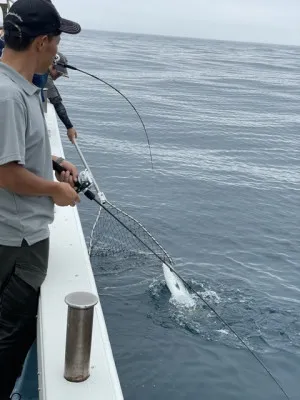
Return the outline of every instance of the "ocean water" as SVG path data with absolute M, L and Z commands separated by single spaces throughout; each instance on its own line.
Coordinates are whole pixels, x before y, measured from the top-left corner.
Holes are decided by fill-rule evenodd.
M 69 79 L 60 79 L 57 83 L 70 117 L 79 133 L 78 143 L 107 198 L 142 223 L 173 258 L 177 270 L 217 311 L 264 363 L 284 388 L 291 399 L 299 399 L 300 385 L 300 213 L 299 209 L 300 191 L 300 73 L 300 48 L 295 47 L 86 31 L 76 37 L 63 37 L 61 47 L 71 64 L 97 75 L 115 86 L 129 97 L 140 113 L 148 131 L 153 157 L 152 169 L 145 135 L 140 122 L 128 103 L 104 84 L 71 70 Z M 97 284 L 125 400 L 177 400 L 181 399 L 234 400 L 284 400 L 283 394 L 249 352 L 199 299 L 195 308 L 185 309 L 171 302 L 161 269 L 143 260 L 125 259 L 120 265 L 106 264 L 104 260 L 93 264 Z M 87 241 L 97 212 L 95 205 L 83 199 L 79 208 Z M 76 150 L 67 141 L 64 128 L 60 125 L 67 158 L 81 166 Z

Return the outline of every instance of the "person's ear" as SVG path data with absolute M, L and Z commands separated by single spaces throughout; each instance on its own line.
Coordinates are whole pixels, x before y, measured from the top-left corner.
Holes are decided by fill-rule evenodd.
M 42 35 L 44 36 L 38 36 L 35 40 L 35 45 L 36 49 L 38 52 L 42 52 L 44 50 L 47 45 L 49 41 L 49 39 L 47 35 Z

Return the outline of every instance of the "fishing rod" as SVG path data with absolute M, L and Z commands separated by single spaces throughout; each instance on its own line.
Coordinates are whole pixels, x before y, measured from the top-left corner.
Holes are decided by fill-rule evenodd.
M 146 127 L 141 116 L 134 105 L 132 103 L 122 92 L 109 83 L 103 79 L 95 75 L 80 69 L 74 66 L 64 63 L 57 61 L 57 65 L 59 65 L 65 68 L 80 72 L 97 80 L 103 83 L 111 88 L 122 96 L 130 105 L 133 109 L 137 115 L 142 125 L 147 139 L 149 150 L 151 162 L 152 170 L 153 168 L 153 159 L 151 149 L 148 132 L 147 133 Z
M 221 316 L 209 303 L 203 296 L 199 293 L 171 266 L 170 262 L 168 262 L 156 252 L 132 230 L 115 215 L 109 210 L 109 206 L 113 206 L 107 201 L 103 193 L 99 189 L 93 176 L 83 155 L 75 141 L 76 147 L 85 166 L 87 166 L 87 170 L 79 173 L 78 179 L 75 183 L 75 189 L 77 193 L 82 193 L 90 200 L 94 201 L 115 219 L 140 242 L 152 253 L 177 276 L 189 290 L 201 300 L 216 316 L 244 346 L 253 357 L 261 366 L 281 391 L 287 400 L 291 400 L 282 386 L 264 363 L 247 344 L 243 339 Z M 53 169 L 59 173 L 67 170 L 62 166 L 53 160 Z M 93 184 L 98 192 L 98 197 L 89 189 Z M 159 244 L 155 241 L 158 246 L 166 253 Z M 145 230 L 138 221 L 134 220 L 137 223 Z M 149 234 L 154 241 L 155 239 L 146 231 Z

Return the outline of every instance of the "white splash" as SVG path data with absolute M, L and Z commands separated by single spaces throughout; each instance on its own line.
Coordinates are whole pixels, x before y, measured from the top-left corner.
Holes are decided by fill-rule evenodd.
M 171 271 L 169 267 L 167 267 L 163 262 L 162 266 L 166 284 L 171 293 L 173 300 L 178 303 L 187 307 L 193 307 L 197 304 L 196 303 L 192 296 L 189 292 L 184 284 L 181 279 L 177 277 L 175 273 Z
M 220 302 L 220 298 L 218 294 L 214 291 L 208 289 L 203 292 L 196 292 L 200 295 L 206 300 L 209 299 L 209 300 L 213 300 L 215 303 L 219 303 Z
M 226 335 L 230 334 L 229 333 L 226 329 L 220 329 L 216 331 L 216 332 Z

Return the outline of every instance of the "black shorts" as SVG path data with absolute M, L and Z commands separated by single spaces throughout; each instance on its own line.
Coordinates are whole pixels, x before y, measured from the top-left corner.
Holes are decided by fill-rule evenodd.
M 47 273 L 49 249 L 49 239 L 45 239 L 31 246 L 30 247 L 24 239 L 21 247 L 4 246 L 0 245 L 0 382 L 0 400 L 7 400 L 13 390 L 16 380 L 22 371 L 22 367 L 28 352 L 36 337 L 36 321 L 40 288 L 45 278 Z

